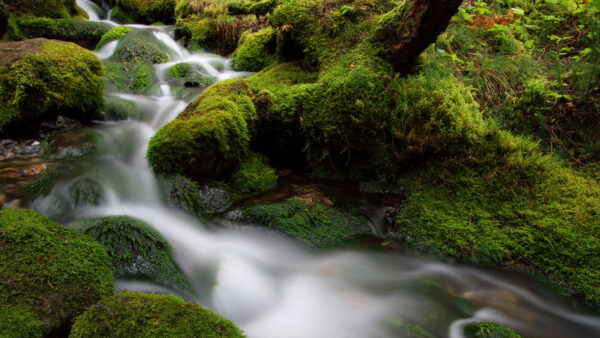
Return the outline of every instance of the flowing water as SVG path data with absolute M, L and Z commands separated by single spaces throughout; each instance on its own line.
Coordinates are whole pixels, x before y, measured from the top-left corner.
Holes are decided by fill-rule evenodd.
M 314 252 L 264 228 L 223 221 L 203 222 L 192 216 L 168 207 L 163 202 L 158 184 L 145 159 L 149 139 L 163 125 L 177 116 L 194 97 L 195 93 L 179 98 L 171 94 L 177 89 L 165 81 L 165 70 L 174 63 L 183 61 L 202 65 L 217 81 L 248 75 L 232 71 L 227 61 L 210 54 L 188 52 L 172 39 L 172 27 L 131 25 L 135 29 L 149 30 L 171 49 L 171 63 L 156 65 L 160 86 L 155 95 L 133 95 L 107 90 L 106 96 L 115 96 L 135 102 L 142 114 L 142 119 L 100 123 L 94 128 L 103 140 L 102 154 L 87 160 L 89 170 L 81 175 L 57 184 L 49 195 L 34 202 L 36 210 L 56 219 L 73 220 L 106 215 L 128 215 L 143 220 L 159 231 L 172 245 L 178 263 L 193 285 L 196 294 L 180 294 L 203 305 L 232 320 L 251 337 L 402 337 L 408 323 L 421 325 L 437 336 L 461 337 L 464 325 L 483 320 L 493 320 L 528 336 L 559 337 L 600 336 L 600 318 L 576 314 L 556 298 L 527 279 L 463 265 L 451 265 L 398 252 L 339 251 L 327 252 Z M 107 197 L 101 207 L 85 208 L 73 206 L 67 215 L 57 213 L 57 201 L 68 192 L 68 186 L 83 177 L 92 177 L 103 185 Z M 164 293 L 179 293 L 144 281 L 118 280 L 115 288 Z M 77 0 L 78 4 L 90 13 L 90 19 L 98 21 L 104 12 L 87 0 Z M 480 306 L 478 311 L 465 317 L 457 296 L 472 300 Z M 112 42 L 96 53 L 102 58 L 107 58 L 114 52 L 118 42 Z M 220 71 L 214 67 L 215 61 L 224 63 L 224 69 Z

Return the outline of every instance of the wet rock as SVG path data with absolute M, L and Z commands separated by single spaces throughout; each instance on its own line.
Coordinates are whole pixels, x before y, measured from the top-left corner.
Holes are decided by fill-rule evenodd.
M 68 118 L 61 115 L 59 115 L 55 118 L 57 119 L 45 121 L 40 124 L 39 135 L 43 138 L 51 134 L 64 131 L 70 130 L 81 127 L 81 123 L 73 119 Z
M 105 200 L 105 195 L 104 190 L 101 184 L 92 178 L 86 177 L 75 181 L 69 186 L 68 192 L 71 206 L 74 208 L 80 207 L 95 206 L 102 204 Z

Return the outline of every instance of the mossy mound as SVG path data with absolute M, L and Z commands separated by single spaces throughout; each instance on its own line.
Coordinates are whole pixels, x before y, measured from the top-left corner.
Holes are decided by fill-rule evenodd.
M 96 50 L 98 50 L 108 43 L 121 38 L 132 31 L 132 28 L 127 26 L 116 26 L 111 29 L 102 36 L 100 40 L 97 44 L 96 46 Z
M 72 43 L 66 43 L 42 39 L 33 39 L 20 42 L 0 44 L 0 130 L 10 126 L 17 126 L 32 122 L 58 113 L 83 120 L 92 118 L 96 115 L 103 102 L 104 81 L 103 81 L 104 67 L 96 55 Z
M 150 142 L 147 157 L 155 171 L 168 174 L 184 174 L 189 177 L 206 179 L 226 176 L 243 161 L 249 152 L 250 138 L 256 131 L 257 114 L 268 107 L 270 98 L 268 93 L 257 90 L 245 80 L 233 80 L 223 81 L 210 87 L 182 112 L 178 118 L 160 129 L 153 137 Z
M 198 65 L 186 63 L 179 63 L 174 65 L 167 70 L 167 78 L 171 79 L 175 79 L 181 81 L 185 87 L 195 87 L 204 88 L 210 85 L 215 82 L 215 78 L 207 74 L 204 69 L 201 69 Z
M 214 313 L 199 306 L 185 302 L 181 299 L 174 296 L 166 295 L 144 294 L 136 292 L 120 292 L 112 297 L 104 300 L 89 309 L 79 317 L 73 326 L 71 337 L 117 336 L 178 337 L 244 337 L 243 333 L 230 321 Z
M 122 91 L 139 94 L 148 93 L 158 88 L 156 82 L 157 79 L 153 65 L 168 62 L 170 49 L 150 32 L 140 30 L 127 33 L 122 36 L 112 57 L 106 61 L 107 78 L 113 82 L 121 92 Z
M 106 116 L 108 119 L 117 120 L 121 120 L 132 119 L 137 120 L 141 118 L 141 114 L 135 103 L 127 100 L 115 97 L 111 97 L 106 99 L 102 111 L 102 115 Z
M 13 40 L 20 40 L 40 37 L 73 42 L 86 48 L 93 49 L 100 40 L 111 28 L 109 24 L 97 22 L 92 22 L 84 20 L 62 19 L 36 18 L 22 18 L 16 20 L 9 34 Z
M 192 291 L 190 283 L 177 265 L 172 255 L 170 245 L 161 235 L 146 224 L 136 219 L 125 216 L 109 216 L 80 222 L 73 225 L 77 229 L 91 236 L 105 247 L 111 259 L 112 268 L 115 278 L 138 278 L 150 280 L 164 286 L 178 290 Z
M 0 211 L 0 239 L 2 268 L 0 282 L 0 305 L 23 306 L 31 309 L 44 324 L 46 333 L 61 326 L 69 324 L 73 318 L 83 312 L 86 308 L 104 298 L 113 294 L 113 277 L 110 267 L 110 261 L 105 249 L 90 237 L 65 228 L 32 211 L 20 211 L 4 209 Z M 9 316 L 13 319 L 21 322 L 22 316 L 31 314 L 21 312 L 21 314 Z M 38 328 L 37 322 L 33 321 L 26 324 L 30 328 Z
M 271 26 L 254 33 L 247 31 L 242 34 L 239 42 L 238 47 L 233 55 L 234 60 L 232 64 L 234 69 L 238 71 L 259 71 L 276 61 L 275 53 L 276 43 L 276 32 Z
M 518 338 L 522 337 L 515 332 L 496 323 L 487 321 L 489 322 L 481 322 L 468 325 L 464 329 L 464 333 L 466 338 Z
M 36 0 L 3 0 L 8 6 L 11 13 L 17 16 L 26 16 L 45 17 L 58 19 L 79 18 L 83 19 L 88 17 L 87 15 L 82 9 L 78 7 L 75 0 L 46 0 L 42 1 Z
M 137 21 L 133 18 L 127 13 L 119 6 L 114 6 L 111 13 L 110 19 L 117 22 L 121 24 L 133 24 Z
M 339 208 L 328 205 L 317 203 L 306 198 L 299 197 L 298 199 L 291 199 L 271 205 L 262 205 L 243 208 L 241 216 L 235 220 L 263 225 L 275 230 L 304 241 L 313 246 L 319 248 L 346 247 L 354 245 L 373 235 L 372 230 L 368 227 L 369 220 L 357 210 L 352 208 Z
M 274 169 L 268 165 L 268 160 L 265 156 L 255 153 L 250 153 L 247 159 L 240 164 L 240 169 L 233 174 L 231 178 L 231 181 L 234 187 L 242 192 L 256 192 L 263 193 L 276 187 L 278 179 Z
M 22 306 L 10 306 L 0 305 L 0 337 L 12 338 L 15 337 L 28 337 L 35 338 L 44 336 L 45 328 L 45 323 L 39 319 L 36 313 L 29 308 Z
M 600 305 L 600 291 L 597 287 L 600 282 L 600 230 L 597 207 L 600 203 L 600 187 L 597 182 L 579 176 L 573 170 L 566 168 L 553 156 L 543 155 L 538 145 L 525 138 L 512 136 L 508 133 L 492 129 L 484 136 L 477 140 L 469 150 L 428 162 L 400 180 L 399 185 L 410 192 L 406 208 L 398 215 L 395 236 L 420 251 L 451 256 L 480 263 L 515 267 L 538 274 L 544 274 L 563 287 L 582 297 L 592 306 Z
M 68 191 L 69 203 L 72 208 L 79 208 L 91 206 L 97 206 L 105 202 L 106 200 L 105 192 L 101 184 L 95 179 L 88 177 L 83 177 L 73 181 L 69 186 Z
M 119 0 L 119 7 L 125 11 L 130 16 L 136 20 L 136 22 L 150 24 L 158 22 L 169 24 L 174 22 L 174 17 L 176 0 Z

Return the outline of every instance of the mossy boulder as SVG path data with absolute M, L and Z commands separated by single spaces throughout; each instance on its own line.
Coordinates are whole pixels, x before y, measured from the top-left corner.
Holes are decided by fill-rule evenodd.
M 32 317 L 29 308 L 44 325 L 45 333 L 68 324 L 88 307 L 102 299 L 113 294 L 114 283 L 109 258 L 105 249 L 90 237 L 59 225 L 32 211 L 22 211 L 3 209 L 0 213 L 0 256 L 2 267 L 0 273 L 0 306 L 25 306 L 25 312 L 10 315 L 11 320 L 23 323 L 23 316 Z M 31 329 L 37 329 L 39 325 L 35 320 L 25 324 Z M 6 315 L 7 309 L 1 311 Z
M 111 97 L 106 99 L 101 114 L 107 118 L 113 120 L 121 120 L 132 119 L 136 120 L 140 119 L 141 115 L 139 110 L 134 102 L 116 97 Z
M 116 336 L 179 337 L 244 337 L 243 333 L 230 321 L 214 313 L 199 306 L 185 302 L 181 299 L 174 296 L 166 295 L 144 294 L 136 292 L 120 292 L 114 296 L 104 300 L 88 309 L 85 313 L 78 317 L 71 331 L 71 337 Z
M 89 235 L 105 247 L 111 259 L 112 268 L 115 278 L 125 278 L 146 279 L 167 287 L 185 291 L 192 292 L 191 285 L 173 258 L 169 243 L 156 231 L 146 224 L 134 218 L 126 216 L 108 216 L 95 219 L 77 222 L 71 226 L 84 233 Z
M 72 43 L 66 43 L 43 39 L 32 39 L 27 41 L 0 44 L 0 130 L 35 122 L 45 118 L 52 117 L 58 113 L 82 120 L 90 119 L 96 116 L 103 101 L 104 82 L 103 81 L 104 67 L 96 55 Z
M 255 153 L 250 153 L 247 159 L 242 162 L 239 169 L 232 175 L 231 180 L 233 186 L 242 192 L 252 192 L 263 193 L 276 187 L 278 179 L 274 169 L 268 165 L 268 159 L 263 155 Z
M 274 57 L 276 46 L 276 32 L 271 26 L 254 33 L 247 31 L 242 34 L 239 42 L 238 47 L 233 55 L 234 60 L 232 64 L 234 69 L 238 71 L 259 71 L 277 60 L 275 56 Z
M 26 16 L 45 17 L 59 19 L 78 18 L 83 19 L 87 18 L 87 14 L 82 9 L 78 7 L 75 0 L 46 0 L 42 1 L 36 0 L 3 0 L 8 7 L 11 13 L 17 16 Z
M 111 28 L 110 24 L 98 22 L 93 22 L 85 20 L 63 19 L 35 18 L 30 18 L 26 17 L 24 18 L 16 19 L 11 34 L 13 39 L 21 39 L 39 38 L 39 37 L 73 42 L 85 48 L 92 49 L 96 46 L 104 34 L 106 34 Z
M 188 63 L 179 63 L 174 65 L 167 70 L 167 78 L 179 80 L 186 87 L 195 87 L 204 88 L 210 85 L 215 82 L 215 78 L 207 74 L 204 69 L 197 65 Z
M 184 174 L 189 177 L 207 179 L 224 177 L 230 174 L 247 156 L 249 149 L 251 136 L 256 132 L 256 122 L 259 114 L 270 107 L 270 96 L 268 92 L 258 91 L 245 80 L 234 79 L 220 82 L 210 87 L 192 103 L 185 110 L 179 117 L 162 128 L 153 137 L 150 142 L 147 157 L 151 165 L 156 172 L 171 174 Z
M 98 50 L 108 43 L 121 38 L 126 35 L 132 31 L 132 28 L 127 26 L 116 26 L 111 29 L 103 35 L 99 41 L 96 46 L 96 50 Z
M 112 57 L 107 60 L 106 69 L 106 77 L 122 91 L 139 94 L 147 93 L 157 89 L 157 77 L 153 65 L 168 62 L 170 50 L 169 47 L 159 40 L 150 32 L 139 30 L 127 33 L 122 36 Z
M 73 181 L 69 184 L 68 191 L 69 205 L 73 208 L 79 208 L 91 206 L 98 206 L 106 201 L 105 191 L 101 184 L 93 178 L 85 176 Z
M 522 337 L 510 329 L 504 327 L 499 324 L 493 322 L 485 321 L 486 322 L 481 322 L 467 325 L 464 330 L 465 337 L 470 338 L 519 338 Z
M 13 337 L 31 337 L 40 338 L 44 336 L 45 328 L 45 323 L 39 319 L 36 313 L 32 309 L 25 306 L 0 305 L 0 337 L 4 337 L 8 338 Z
M 111 14 L 110 19 L 117 22 L 121 24 L 133 24 L 137 21 L 132 17 L 119 6 L 118 5 L 114 7 L 113 8 Z
M 279 203 L 241 208 L 241 214 L 233 216 L 235 220 L 255 224 L 263 225 L 292 237 L 303 241 L 310 245 L 318 248 L 351 247 L 373 235 L 368 218 L 355 208 L 343 208 L 313 200 L 309 197 L 300 196 Z
M 125 11 L 129 15 L 137 21 L 135 22 L 150 24 L 160 22 L 167 24 L 174 22 L 176 0 L 119 0 L 119 7 Z

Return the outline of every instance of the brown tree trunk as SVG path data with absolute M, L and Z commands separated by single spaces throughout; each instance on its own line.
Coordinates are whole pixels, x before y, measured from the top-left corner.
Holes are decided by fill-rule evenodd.
M 431 43 L 435 42 L 437 36 L 446 29 L 452 17 L 457 13 L 462 0 L 405 0 L 406 2 L 382 17 L 381 26 L 376 32 L 376 37 L 384 46 L 383 56 L 388 59 L 396 71 L 407 72 L 413 67 L 418 57 Z

